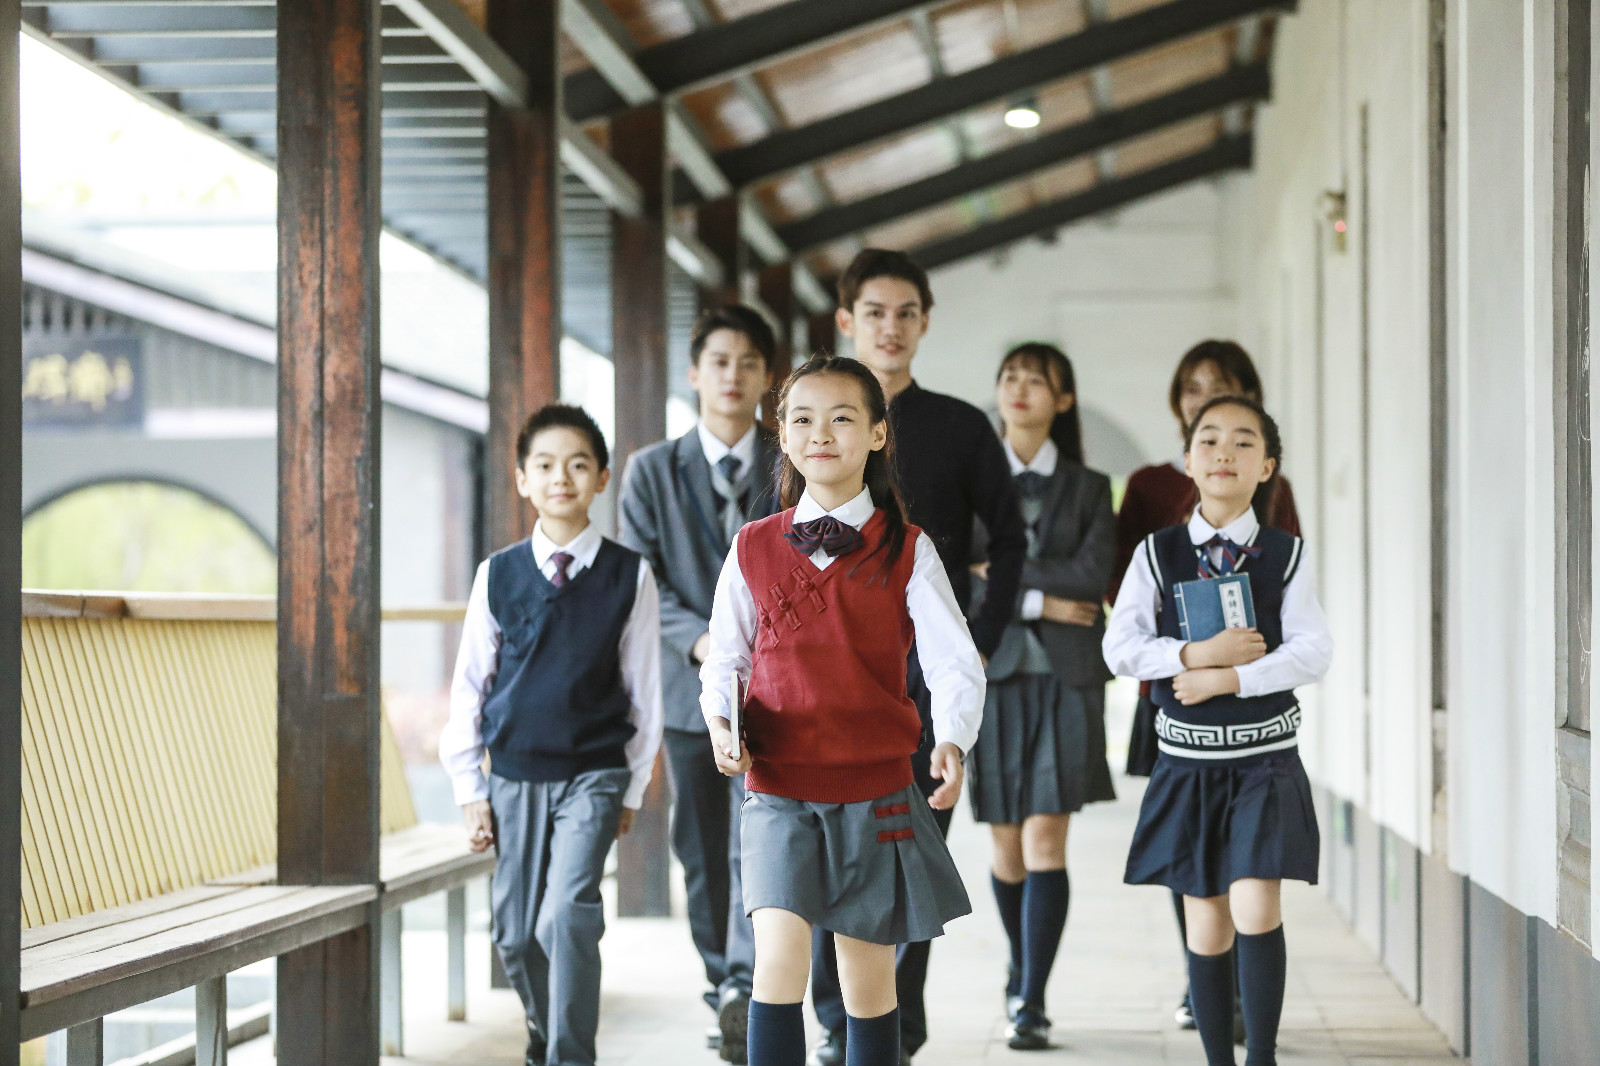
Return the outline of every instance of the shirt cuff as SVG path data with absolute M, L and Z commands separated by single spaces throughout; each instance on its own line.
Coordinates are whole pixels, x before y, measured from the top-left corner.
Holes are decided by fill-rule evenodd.
M 486 781 L 481 771 L 475 769 L 468 773 L 462 773 L 452 778 L 452 782 L 455 799 L 458 806 L 489 799 L 489 793 Z
M 624 795 L 623 802 L 624 807 L 636 811 L 641 809 L 650 780 L 650 773 L 634 775 Z
M 1234 667 L 1239 683 L 1239 698 L 1250 698 L 1269 694 L 1272 691 L 1262 676 L 1263 672 L 1260 667 L 1261 659 L 1251 663 Z
M 1184 664 L 1181 657 L 1182 649 L 1189 643 L 1176 638 L 1163 637 L 1158 638 L 1162 648 L 1161 654 L 1165 662 L 1163 667 L 1164 672 L 1158 676 L 1162 679 L 1174 678 L 1188 669 Z
M 1044 594 L 1042 590 L 1030 589 L 1024 591 L 1020 605 L 1020 615 L 1023 621 L 1032 621 L 1041 619 L 1044 605 Z

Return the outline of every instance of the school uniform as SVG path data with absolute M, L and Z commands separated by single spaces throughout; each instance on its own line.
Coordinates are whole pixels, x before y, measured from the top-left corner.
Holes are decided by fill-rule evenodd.
M 1198 503 L 1197 490 L 1185 470 L 1183 455 L 1171 461 L 1143 466 L 1130 475 L 1117 517 L 1116 550 L 1113 577 L 1107 596 L 1109 603 L 1116 604 L 1119 583 L 1139 545 L 1148 535 L 1170 526 L 1185 524 Z M 1157 755 L 1157 738 L 1154 727 L 1157 709 L 1150 695 L 1150 684 L 1142 684 L 1130 731 L 1126 771 L 1131 776 L 1149 776 Z M 1265 524 L 1297 537 L 1302 533 L 1290 479 L 1279 476 L 1270 514 L 1262 516 Z
M 1291 879 L 1315 883 L 1318 875 L 1319 835 L 1308 781 L 1298 755 L 1297 734 L 1301 713 L 1293 689 L 1319 680 L 1326 671 L 1333 646 L 1304 545 L 1298 537 L 1261 525 L 1250 510 L 1220 531 L 1210 526 L 1197 509 L 1187 523 L 1152 534 L 1135 550 L 1104 639 L 1105 659 L 1113 672 L 1153 682 L 1159 754 L 1141 808 L 1125 871 L 1127 884 L 1162 884 L 1183 895 L 1207 898 L 1224 894 L 1240 878 Z M 1185 670 L 1173 586 L 1209 573 L 1228 573 L 1234 567 L 1249 573 L 1258 629 L 1267 642 L 1268 654 L 1236 669 L 1241 690 L 1186 708 L 1175 697 L 1172 679 Z
M 497 862 L 491 886 L 494 940 L 510 982 L 523 1002 L 530 1032 L 530 1062 L 542 1042 L 550 1066 L 593 1066 L 599 1013 L 600 969 L 599 941 L 605 929 L 599 883 L 623 808 L 640 808 L 661 740 L 660 645 L 656 587 L 648 561 L 589 526 L 564 547 L 549 541 L 540 522 L 530 539 L 500 550 L 479 566 L 470 595 L 451 693 L 450 715 L 438 745 L 459 805 L 488 799 L 495 823 Z M 485 753 L 490 760 L 487 779 L 481 769 Z
M 739 528 L 776 510 L 773 475 L 779 454 L 775 435 L 756 424 L 730 448 L 701 424 L 678 439 L 655 444 L 633 455 L 626 468 L 619 498 L 619 540 L 644 555 L 660 582 L 661 647 L 666 759 L 673 789 L 672 844 L 684 872 L 690 932 L 710 987 L 703 997 L 714 1010 L 730 992 L 750 993 L 753 962 L 753 933 L 747 916 L 737 904 L 741 896 L 737 811 L 744 795 L 742 777 L 728 779 L 717 769 L 700 710 L 699 663 L 691 658 L 696 641 L 708 631 L 717 578 Z
M 978 733 L 985 685 L 980 661 L 931 540 L 913 525 L 899 559 L 885 569 L 886 552 L 875 550 L 886 520 L 867 490 L 828 513 L 807 492 L 796 507 L 743 528 L 720 575 L 711 622 L 712 653 L 702 668 L 702 710 L 707 720 L 729 716 L 727 689 L 734 675 L 746 681 L 745 740 L 752 758 L 741 817 L 745 912 L 769 906 L 791 911 L 818 927 L 873 943 L 896 944 L 938 936 L 946 923 L 970 911 L 969 900 L 910 764 L 922 731 L 917 708 L 907 693 L 905 665 L 914 643 L 929 687 L 935 739 L 968 750 Z
M 1017 825 L 1033 814 L 1071 814 L 1086 804 L 1116 798 L 1105 754 L 1104 685 L 1111 677 L 1099 649 L 1105 623 L 1098 617 L 1092 626 L 1063 625 L 1041 619 L 1045 594 L 1098 604 L 1111 572 L 1115 522 L 1108 477 L 1062 458 L 1054 441 L 1046 441 L 1029 463 L 1024 463 L 1007 441 L 1003 446 L 1018 492 L 1029 541 L 1018 612 L 988 664 L 986 706 L 979 740 L 967 759 L 969 794 L 975 821 Z M 983 560 L 984 539 L 980 530 L 974 534 L 975 558 Z

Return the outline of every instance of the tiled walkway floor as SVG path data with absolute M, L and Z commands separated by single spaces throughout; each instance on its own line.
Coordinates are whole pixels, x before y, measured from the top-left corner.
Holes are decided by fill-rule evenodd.
M 919 1066 L 952 1066 L 980 1062 L 1049 1062 L 1138 1066 L 1204 1063 L 1197 1036 L 1175 1030 L 1171 1013 L 1184 983 L 1169 897 L 1159 889 L 1124 887 L 1119 878 L 1142 781 L 1121 781 L 1122 801 L 1092 808 L 1075 821 L 1071 837 L 1072 912 L 1048 1000 L 1057 1048 L 1044 1053 L 1013 1053 L 1002 1043 L 1003 938 L 987 888 L 986 832 L 959 811 L 951 845 L 973 894 L 975 914 L 956 923 L 934 949 L 928 997 L 934 1040 L 915 1060 Z M 1285 890 L 1290 972 L 1280 1060 L 1286 1066 L 1443 1064 L 1454 1061 L 1441 1035 L 1416 1011 L 1315 889 L 1294 885 Z M 703 1040 L 712 1016 L 699 1001 L 700 979 L 684 922 L 675 920 L 613 920 L 604 942 L 606 994 L 600 1044 L 602 1066 L 712 1066 L 718 1061 Z M 467 1024 L 446 1024 L 442 1019 L 443 934 L 425 931 L 406 934 L 407 1059 L 386 1062 L 487 1065 L 521 1063 L 522 1039 L 514 994 L 487 989 L 486 941 L 480 934 L 469 947 L 472 980 Z M 248 1066 L 264 1061 L 269 1051 L 260 1043 L 236 1051 L 234 1062 Z

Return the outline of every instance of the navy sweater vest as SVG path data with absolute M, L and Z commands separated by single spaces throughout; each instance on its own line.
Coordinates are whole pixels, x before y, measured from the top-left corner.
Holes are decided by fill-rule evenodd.
M 1293 745 L 1300 720 L 1300 710 L 1293 690 L 1250 697 L 1224 694 L 1187 708 L 1177 701 L 1171 679 L 1154 682 L 1151 695 L 1159 709 L 1156 728 L 1164 750 L 1187 757 L 1213 759 L 1236 758 Z M 1263 525 L 1250 546 L 1262 548 L 1260 556 L 1246 557 L 1239 568 L 1249 574 L 1257 625 L 1270 652 L 1283 644 L 1281 610 L 1285 589 L 1301 559 L 1301 538 Z M 1153 533 L 1146 541 L 1147 552 L 1162 598 L 1159 635 L 1182 640 L 1173 586 L 1200 578 L 1198 554 L 1185 524 Z
M 587 770 L 626 767 L 625 745 L 636 731 L 630 719 L 631 702 L 621 679 L 619 645 L 634 603 L 641 556 L 607 538 L 592 563 L 559 590 L 541 573 L 528 540 L 493 554 L 489 562 L 488 602 L 502 635 L 497 672 L 482 712 L 482 733 L 494 773 L 508 779 L 533 782 L 567 780 Z

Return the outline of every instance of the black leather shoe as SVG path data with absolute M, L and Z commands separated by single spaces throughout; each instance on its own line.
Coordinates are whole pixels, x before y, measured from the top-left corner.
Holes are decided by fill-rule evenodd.
M 728 988 L 721 995 L 718 1010 L 718 1026 L 721 1036 L 719 1054 L 722 1060 L 735 1066 L 744 1066 L 747 1060 L 748 1023 L 750 999 L 748 993 L 738 988 Z
M 1019 1012 L 1007 1031 L 1007 1043 L 1010 1048 L 1016 1050 L 1043 1050 L 1050 1048 L 1049 1037 L 1050 1022 L 1040 1009 L 1026 1004 Z
M 813 1066 L 844 1066 L 846 1059 L 846 1033 L 842 1031 L 825 1031 L 822 1038 L 813 1050 L 812 1059 Z
M 1174 1013 L 1175 1022 L 1180 1030 L 1195 1030 L 1197 1026 L 1193 1014 L 1189 993 L 1186 989 L 1185 994 Z

